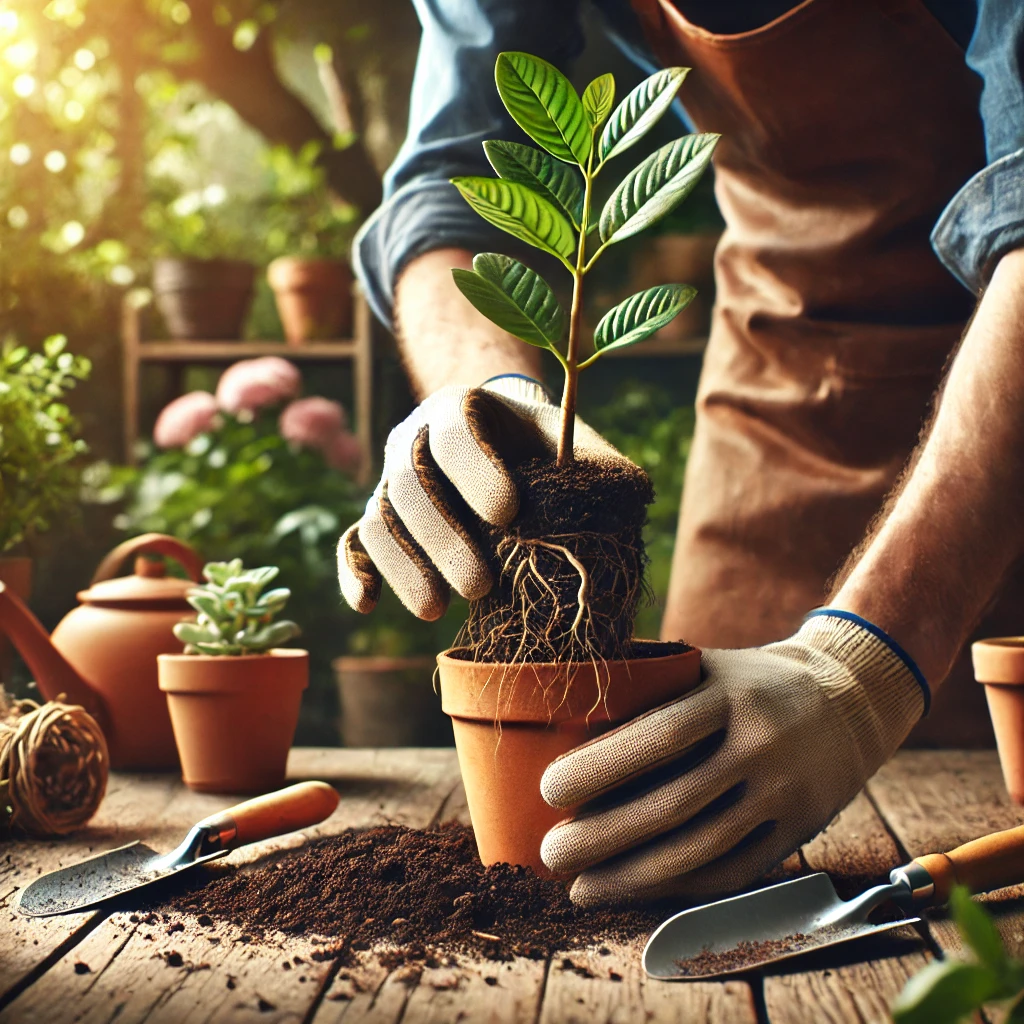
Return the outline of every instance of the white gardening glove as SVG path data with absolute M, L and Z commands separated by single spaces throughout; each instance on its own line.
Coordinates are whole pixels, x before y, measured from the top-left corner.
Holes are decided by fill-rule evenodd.
M 712 896 L 735 891 L 754 881 L 825 827 L 893 753 L 928 706 L 928 685 L 910 658 L 879 629 L 849 613 L 824 609 L 812 614 L 793 637 L 758 649 L 703 651 L 704 683 L 690 695 L 654 710 L 554 760 L 541 779 L 542 795 L 554 807 L 570 807 L 592 801 L 575 816 L 548 831 L 541 852 L 544 863 L 557 874 L 579 874 L 572 887 L 572 900 L 584 905 L 647 900 L 664 896 Z M 642 683 L 642 663 L 634 670 Z
M 447 610 L 451 587 L 468 600 L 481 598 L 492 588 L 492 573 L 474 535 L 474 518 L 497 527 L 506 527 L 518 512 L 518 496 L 509 468 L 534 456 L 555 456 L 561 412 L 537 382 L 517 374 L 496 378 L 477 388 L 447 386 L 427 398 L 387 439 L 382 476 L 360 521 L 349 528 L 338 542 L 338 567 L 341 590 L 350 607 L 362 613 L 371 611 L 379 598 L 382 575 L 410 611 L 421 619 L 436 620 Z M 577 458 L 625 459 L 607 442 L 577 417 L 573 446 Z

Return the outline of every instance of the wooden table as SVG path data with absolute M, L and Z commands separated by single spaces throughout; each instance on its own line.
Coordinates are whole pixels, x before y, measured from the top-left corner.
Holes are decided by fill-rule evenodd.
M 886 1021 L 890 1003 L 908 978 L 937 953 L 960 948 L 952 927 L 939 917 L 915 933 L 888 940 L 865 940 L 776 971 L 715 983 L 658 983 L 642 976 L 638 943 L 600 952 L 555 956 L 550 962 L 474 963 L 417 972 L 402 967 L 389 972 L 372 960 L 357 971 L 309 959 L 310 943 L 292 938 L 265 945 L 247 944 L 225 923 L 192 938 L 120 913 L 97 912 L 31 921 L 17 916 L 12 907 L 18 890 L 41 873 L 139 837 L 160 851 L 171 848 L 191 823 L 231 801 L 189 792 L 172 776 L 118 774 L 92 827 L 62 842 L 9 842 L 0 848 L 0 1022 L 257 1022 L 415 1024 L 456 1022 L 647 1022 L 680 1024 Z M 905 859 L 1024 821 L 1004 792 L 994 752 L 904 752 L 885 767 L 831 826 L 788 863 L 791 870 L 821 869 L 849 877 L 865 870 L 880 871 Z M 250 861 L 302 844 L 307 836 L 391 821 L 421 828 L 453 817 L 468 818 L 453 750 L 366 751 L 297 749 L 290 762 L 291 779 L 322 778 L 339 788 L 343 800 L 334 816 L 318 828 L 231 854 L 235 862 Z M 1024 950 L 1024 887 L 1002 891 L 990 899 L 1008 945 L 1019 956 Z

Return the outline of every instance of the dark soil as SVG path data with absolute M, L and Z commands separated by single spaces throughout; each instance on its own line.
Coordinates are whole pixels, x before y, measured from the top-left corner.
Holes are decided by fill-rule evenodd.
M 705 950 L 693 957 L 674 961 L 683 977 L 699 977 L 723 973 L 735 973 L 743 971 L 788 954 L 800 952 L 814 946 L 816 941 L 801 933 L 796 933 L 781 939 L 754 941 L 743 941 L 730 949 L 719 951 Z
M 260 941 L 275 931 L 323 939 L 316 958 L 350 960 L 354 952 L 382 946 L 385 965 L 418 964 L 433 966 L 449 954 L 466 954 L 501 961 L 520 955 L 539 959 L 609 939 L 628 939 L 649 933 L 665 915 L 663 911 L 582 910 L 570 903 L 567 883 L 541 878 L 528 868 L 503 864 L 485 868 L 480 863 L 471 828 L 453 823 L 423 832 L 395 825 L 348 832 L 311 843 L 296 855 L 252 869 L 211 869 L 208 883 L 168 900 L 160 911 L 194 915 L 200 920 L 229 920 L 250 941 Z
M 471 651 L 473 660 L 503 663 L 583 661 L 595 656 L 610 659 L 623 658 L 638 607 L 647 594 L 644 579 L 647 561 L 641 534 L 654 493 L 649 477 L 639 468 L 626 463 L 576 462 L 560 469 L 551 460 L 531 459 L 511 471 L 520 496 L 519 514 L 505 533 L 492 532 L 485 541 L 493 548 L 496 585 L 484 599 L 470 603 L 469 618 L 457 645 Z M 579 620 L 582 576 L 573 559 L 583 566 L 587 577 L 584 597 L 585 615 Z

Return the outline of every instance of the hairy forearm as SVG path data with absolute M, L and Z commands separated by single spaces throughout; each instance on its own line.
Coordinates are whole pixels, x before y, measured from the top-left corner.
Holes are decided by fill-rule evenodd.
M 933 686 L 941 681 L 1011 565 L 1021 555 L 1024 536 L 1024 325 L 1024 250 L 1016 250 L 1001 259 L 949 373 L 931 428 L 884 519 L 830 603 L 856 613 L 879 625 L 907 649 Z
M 540 375 L 539 352 L 503 331 L 476 311 L 454 285 L 451 268 L 472 268 L 472 254 L 462 249 L 440 249 L 425 254 L 411 261 L 400 276 L 395 293 L 396 332 L 404 363 L 417 396 L 421 398 L 448 384 L 477 385 L 500 373 L 521 373 L 536 377 Z

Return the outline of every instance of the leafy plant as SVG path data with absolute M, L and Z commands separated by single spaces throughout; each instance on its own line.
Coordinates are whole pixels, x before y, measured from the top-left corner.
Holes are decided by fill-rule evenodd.
M 79 381 L 87 380 L 92 369 L 89 360 L 66 351 L 67 339 L 61 334 L 45 339 L 42 352 L 32 352 L 25 346 L 5 345 L 0 356 L 0 552 L 9 550 L 27 538 L 50 529 L 54 516 L 75 509 L 81 472 L 80 459 L 88 447 L 78 435 L 79 427 L 63 398 Z
M 892 1008 L 895 1024 L 955 1024 L 968 1019 L 985 1004 L 1006 1003 L 1007 1015 L 1001 1019 L 1011 1024 L 1024 1022 L 1024 965 L 1007 954 L 993 921 L 980 904 L 973 901 L 965 887 L 956 887 L 951 894 L 950 907 L 962 939 L 974 956 L 969 960 L 950 958 L 933 961 L 908 981 Z
M 174 635 L 185 644 L 185 653 L 221 656 L 234 656 L 264 653 L 298 636 L 301 631 L 297 624 L 289 620 L 273 621 L 274 617 L 282 611 L 290 596 L 290 590 L 281 587 L 262 594 L 265 586 L 278 576 L 280 569 L 271 565 L 244 571 L 241 558 L 227 562 L 212 562 L 205 565 L 203 574 L 208 584 L 190 589 L 187 600 L 198 613 L 197 622 L 181 622 L 174 626 Z
M 625 176 L 604 204 L 598 218 L 592 217 L 595 181 L 604 166 L 644 136 L 670 106 L 689 69 L 677 67 L 661 70 L 634 88 L 614 110 L 615 78 L 607 73 L 590 82 L 581 98 L 567 78 L 547 62 L 523 52 L 505 52 L 498 55 L 495 74 L 499 96 L 516 122 L 542 149 L 501 140 L 484 142 L 485 153 L 499 178 L 457 177 L 451 181 L 480 216 L 520 240 L 558 259 L 573 277 L 572 306 L 567 316 L 549 284 L 525 264 L 508 256 L 486 252 L 475 257 L 472 270 L 453 269 L 456 284 L 471 303 L 498 326 L 532 345 L 549 350 L 563 367 L 565 378 L 557 459 L 560 467 L 573 460 L 573 434 L 578 374 L 606 352 L 640 342 L 667 324 L 691 302 L 697 290 L 685 284 L 664 284 L 637 293 L 607 312 L 595 328 L 592 354 L 581 359 L 580 344 L 584 278 L 607 247 L 631 237 L 666 216 L 689 195 L 708 166 L 719 136 L 712 133 L 688 135 L 662 146 Z M 592 252 L 587 245 L 594 231 L 598 236 Z

